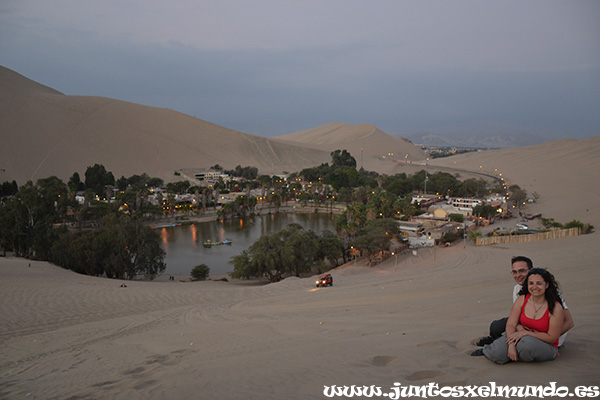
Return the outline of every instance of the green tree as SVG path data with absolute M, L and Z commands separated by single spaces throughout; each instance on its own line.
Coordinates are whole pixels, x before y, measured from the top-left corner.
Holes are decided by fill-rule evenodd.
M 299 275 L 310 270 L 317 261 L 318 240 L 313 231 L 305 231 L 298 224 L 290 224 L 285 228 L 277 232 L 264 234 L 251 245 L 247 251 L 231 258 L 230 262 L 234 267 L 234 272 L 230 275 L 233 278 L 267 277 L 271 283 L 278 281 L 288 274 Z
M 457 178 L 450 174 L 445 172 L 438 172 L 434 174 L 428 176 L 428 191 L 444 195 L 455 192 L 456 189 L 459 184 L 459 182 Z
M 478 205 L 474 207 L 473 208 L 473 215 L 475 216 L 479 216 L 485 218 L 495 217 L 497 214 L 496 208 L 490 205 Z
M 160 246 L 160 239 L 158 233 L 150 228 L 141 224 L 140 220 L 126 216 L 118 217 L 111 216 L 105 219 L 102 233 L 111 244 L 111 251 L 107 258 L 110 274 L 121 279 L 131 279 L 137 275 L 143 275 L 152 280 L 156 274 L 164 272 L 166 266 L 164 262 L 165 251 Z
M 168 193 L 177 194 L 184 194 L 190 187 L 190 182 L 186 180 L 187 181 L 181 181 L 169 183 L 167 185 L 167 191 Z
M 460 223 L 464 222 L 464 215 L 456 213 L 448 214 L 451 221 Z
M 335 167 L 341 166 L 342 167 L 349 167 L 356 168 L 356 161 L 354 157 L 346 150 L 336 150 L 330 154 L 332 158 L 332 166 Z
M 66 232 L 54 242 L 49 259 L 64 268 L 70 269 L 76 272 L 91 275 L 105 275 L 110 278 L 131 279 L 137 275 L 142 275 L 151 280 L 159 273 L 163 273 L 166 267 L 164 261 L 165 251 L 161 248 L 159 234 L 150 228 L 141 224 L 139 220 L 125 216 L 118 217 L 114 215 L 109 215 L 103 219 L 103 224 L 98 230 L 76 234 L 70 232 Z
M 115 186 L 115 180 L 112 172 L 108 172 L 103 165 L 99 164 L 95 164 L 95 165 L 87 168 L 85 174 L 85 187 L 90 189 L 97 195 L 102 197 L 105 193 L 105 187 L 111 185 Z
M 316 263 L 318 252 L 318 239 L 312 230 L 306 231 L 298 224 L 289 224 L 286 228 L 278 232 L 277 236 L 281 244 L 281 248 L 279 252 L 284 267 L 282 271 L 298 276 L 303 273 L 310 271 L 311 266 Z
M 210 268 L 205 264 L 200 264 L 192 269 L 191 274 L 191 280 L 193 281 L 202 280 L 206 280 L 209 276 L 210 272 Z
M 276 282 L 282 279 L 284 271 L 284 266 L 282 262 L 280 253 L 281 249 L 281 244 L 278 237 L 275 233 L 263 235 L 249 247 L 249 252 L 252 262 L 252 273 L 257 277 L 266 276 L 270 282 Z
M 106 235 L 102 235 L 102 231 L 80 232 L 77 233 L 66 231 L 53 244 L 49 260 L 57 265 L 81 274 L 85 274 L 93 276 L 99 276 L 105 274 L 105 256 L 111 251 L 112 241 L 103 241 L 103 239 L 109 239 Z
M 76 193 L 80 191 L 84 191 L 85 189 L 85 184 L 81 181 L 80 176 L 76 171 L 71 177 L 68 182 L 68 187 L 70 191 Z
M 516 185 L 511 185 L 508 189 L 510 193 L 510 199 L 516 204 L 518 208 L 522 208 L 521 207 L 526 200 L 527 198 L 527 192 L 519 187 L 519 186 L 515 184 Z
M 466 197 L 483 197 L 487 192 L 487 184 L 484 180 L 480 179 L 479 180 L 471 178 L 457 184 L 455 190 L 454 195 Z
M 334 233 L 330 231 L 326 230 L 321 233 L 318 243 L 318 259 L 327 259 L 331 265 L 331 266 L 335 267 L 339 265 L 339 260 L 343 255 L 343 246 L 342 242 L 338 236 Z
M 388 251 L 391 244 L 391 239 L 398 231 L 397 221 L 391 219 L 378 219 L 370 222 L 360 231 L 354 242 L 354 246 L 358 249 L 372 261 L 374 257 L 382 251 Z
M 384 185 L 387 191 L 394 194 L 398 196 L 403 196 L 412 192 L 413 190 L 413 186 L 410 180 L 406 179 L 394 179 L 386 186 Z
M 341 166 L 334 169 L 324 180 L 324 181 L 332 186 L 335 190 L 339 190 L 344 187 L 355 187 L 359 184 L 359 180 L 358 173 L 354 167 L 345 166 Z
M 39 259 L 47 259 L 49 250 L 56 235 L 51 225 L 58 219 L 57 207 L 60 201 L 59 193 L 63 193 L 65 199 L 66 186 L 55 177 L 40 180 L 40 185 L 35 185 L 29 180 L 15 195 L 2 204 L 0 211 L 0 229 L 3 240 L 3 245 L 14 251 L 16 256 Z
M 155 178 L 150 178 L 147 183 L 148 186 L 151 187 L 158 188 L 164 186 L 164 182 L 161 178 L 153 177 Z
M 125 191 L 128 188 L 129 184 L 129 180 L 123 176 L 120 176 L 122 177 L 116 180 L 116 184 L 117 188 L 121 191 Z
M 253 277 L 257 277 L 261 275 L 258 271 L 254 269 L 254 266 L 250 258 L 248 251 L 244 250 L 238 255 L 232 256 L 229 263 L 233 265 L 234 271 L 229 275 L 234 279 L 248 279 Z
M 15 180 L 11 181 L 13 182 L 4 181 L 0 187 L 0 199 L 11 196 L 17 193 L 18 191 L 18 186 Z

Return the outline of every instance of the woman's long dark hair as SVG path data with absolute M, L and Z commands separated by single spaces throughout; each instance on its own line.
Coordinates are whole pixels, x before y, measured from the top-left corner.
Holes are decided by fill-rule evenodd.
M 558 284 L 553 276 L 550 272 L 545 269 L 541 268 L 533 268 L 528 271 L 527 279 L 525 280 L 519 293 L 519 295 L 525 295 L 529 294 L 528 287 L 528 280 L 530 276 L 535 274 L 541 276 L 547 284 L 548 282 L 548 287 L 545 291 L 545 298 L 548 304 L 549 313 L 553 313 L 556 301 L 562 304 L 561 298 L 559 294 Z

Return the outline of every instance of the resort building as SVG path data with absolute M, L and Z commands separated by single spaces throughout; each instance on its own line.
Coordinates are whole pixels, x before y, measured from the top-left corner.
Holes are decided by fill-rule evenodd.
M 223 180 L 229 180 L 230 178 L 229 174 L 225 174 L 221 171 L 215 170 L 207 170 L 205 171 L 201 171 L 194 174 L 195 179 L 196 179 L 201 182 L 215 182 L 219 180 L 219 178 L 223 178 Z
M 442 196 L 438 195 L 428 194 L 418 194 L 412 196 L 411 204 L 416 204 L 421 207 L 427 207 L 440 201 L 443 199 Z
M 479 199 L 471 198 L 451 198 L 449 204 L 450 204 L 455 208 L 464 211 L 472 211 L 472 209 L 476 206 L 481 205 L 483 204 L 483 200 Z

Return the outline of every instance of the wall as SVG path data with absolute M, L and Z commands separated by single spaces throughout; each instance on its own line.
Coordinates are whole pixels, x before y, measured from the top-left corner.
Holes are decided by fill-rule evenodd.
M 572 236 L 576 236 L 580 235 L 580 228 L 571 228 L 569 229 L 564 229 L 554 230 L 546 232 L 526 235 L 495 236 L 489 237 L 478 237 L 475 244 L 478 246 L 495 244 L 518 243 L 525 243 L 529 242 L 553 239 Z

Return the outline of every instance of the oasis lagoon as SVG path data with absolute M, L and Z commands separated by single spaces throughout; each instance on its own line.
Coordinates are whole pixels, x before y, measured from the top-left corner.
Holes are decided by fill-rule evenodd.
M 210 275 L 226 274 L 233 271 L 233 266 L 229 263 L 232 256 L 237 255 L 246 250 L 262 235 L 279 231 L 291 223 L 299 224 L 305 230 L 311 230 L 319 235 L 326 230 L 335 232 L 335 216 L 331 214 L 299 213 L 277 213 L 257 216 L 252 218 L 220 221 L 220 220 L 163 228 L 159 230 L 162 246 L 166 253 L 165 260 L 167 266 L 164 274 L 177 275 L 189 275 L 192 269 L 199 264 L 206 264 L 210 269 Z M 222 242 L 226 240 L 231 240 L 232 244 L 214 245 L 210 248 L 204 247 L 204 242 L 209 240 L 215 242 Z

